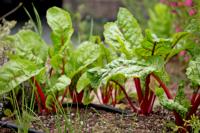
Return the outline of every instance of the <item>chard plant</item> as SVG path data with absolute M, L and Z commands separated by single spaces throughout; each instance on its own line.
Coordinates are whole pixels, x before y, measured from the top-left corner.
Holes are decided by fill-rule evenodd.
M 104 33 L 105 41 L 111 48 L 115 52 L 118 57 L 114 60 L 103 67 L 96 67 L 88 70 L 87 76 L 89 77 L 91 86 L 95 88 L 99 88 L 103 86 L 109 86 L 110 83 L 114 84 L 119 87 L 124 94 L 127 100 L 133 111 L 144 114 L 148 114 L 152 112 L 152 110 L 156 96 L 154 91 L 157 86 L 161 86 L 164 91 L 169 98 L 171 98 L 171 94 L 164 83 L 166 80 L 167 75 L 164 67 L 167 61 L 173 56 L 179 52 L 187 47 L 185 44 L 180 42 L 188 33 L 186 32 L 175 33 L 172 37 L 166 38 L 159 38 L 149 30 L 145 30 L 145 35 L 143 35 L 142 31 L 137 21 L 128 10 L 124 8 L 120 8 L 116 21 L 107 23 L 104 27 L 105 29 Z M 139 107 L 135 106 L 128 95 L 124 86 L 125 82 L 130 78 L 131 78 L 135 84 L 137 96 L 138 103 Z
M 191 60 L 187 69 L 186 74 L 188 78 L 191 82 L 192 83 L 191 88 L 193 88 L 193 92 L 191 96 L 188 99 L 184 92 L 184 84 L 182 83 L 180 84 L 177 92 L 175 98 L 172 97 L 168 99 L 164 96 L 164 94 L 163 90 L 159 88 L 157 89 L 156 90 L 156 94 L 159 98 L 160 104 L 167 109 L 174 112 L 174 113 L 176 120 L 176 124 L 180 126 L 185 127 L 187 131 L 188 129 L 188 127 L 184 125 L 184 121 L 190 120 L 192 116 L 196 114 L 197 111 L 200 104 L 200 96 L 199 91 L 200 81 L 199 76 L 200 78 L 200 73 L 199 66 L 200 62 L 199 58 L 194 59 L 196 60 Z
M 9 55 L 9 61 L 3 65 L 0 69 L 0 94 L 6 93 L 16 89 L 16 87 L 26 81 L 30 81 L 33 86 L 33 89 L 35 89 L 35 98 L 39 109 L 41 113 L 44 109 L 47 112 L 52 109 L 56 112 L 55 104 L 55 100 L 62 104 L 67 92 L 70 94 L 73 102 L 82 102 L 83 95 L 88 96 L 87 94 L 88 92 L 83 90 L 77 92 L 76 84 L 81 75 L 96 61 L 100 54 L 100 46 L 99 46 L 91 41 L 86 41 L 82 43 L 76 48 L 72 46 L 70 39 L 73 33 L 73 29 L 71 19 L 69 13 L 57 7 L 53 7 L 47 10 L 47 21 L 49 25 L 52 30 L 51 37 L 52 41 L 52 45 L 47 45 L 43 40 L 39 34 L 30 30 L 21 30 L 17 33 L 7 38 L 7 41 L 13 44 L 14 52 Z M 62 98 L 59 102 L 59 97 L 62 93 Z

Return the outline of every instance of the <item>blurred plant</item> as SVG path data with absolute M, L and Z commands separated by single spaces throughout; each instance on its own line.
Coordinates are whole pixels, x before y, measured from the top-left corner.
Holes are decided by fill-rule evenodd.
M 8 61 L 7 52 L 9 52 L 10 49 L 11 51 L 11 44 L 6 41 L 5 40 L 5 39 L 9 34 L 10 36 L 11 30 L 16 24 L 16 21 L 8 21 L 4 19 L 2 21 L 2 24 L 0 24 L 0 66 L 4 64 L 4 63 Z
M 101 21 L 93 20 L 92 16 L 89 15 L 84 11 L 88 10 L 85 8 L 87 8 L 83 0 L 80 1 L 75 1 L 74 0 L 75 4 L 68 4 L 64 5 L 64 9 L 65 9 L 70 12 L 73 23 L 74 30 L 75 32 L 73 38 L 72 38 L 75 43 L 79 43 L 83 40 L 87 40 L 88 39 L 93 35 L 97 35 L 102 36 L 102 34 L 103 28 L 102 28 L 104 20 Z
M 154 9 L 152 8 L 160 1 L 158 0 L 150 0 L 152 1 L 146 0 L 139 1 L 137 0 L 121 0 L 121 1 L 127 9 L 131 11 L 132 15 L 133 14 L 140 24 L 142 28 L 142 29 L 146 29 L 148 27 L 147 22 L 147 21 L 149 18 L 149 13 L 148 13 L 150 9 Z
M 171 36 L 174 31 L 173 25 L 174 17 L 172 13 L 171 15 L 170 9 L 169 7 L 163 4 L 159 3 L 154 6 L 154 10 L 149 9 L 149 13 L 148 28 L 155 34 L 159 37 L 163 37 L 165 38 Z

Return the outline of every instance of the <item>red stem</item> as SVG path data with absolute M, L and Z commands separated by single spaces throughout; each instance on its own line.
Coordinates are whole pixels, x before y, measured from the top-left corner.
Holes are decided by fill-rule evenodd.
M 180 115 L 175 111 L 173 111 L 175 117 L 175 121 L 176 125 L 181 126 L 183 126 L 184 122 Z
M 150 103 L 149 101 L 148 113 L 151 113 L 152 111 L 155 100 L 156 96 L 153 92 L 152 95 L 153 93 Z
M 141 88 L 140 79 L 138 78 L 133 78 L 135 85 L 135 86 L 137 93 L 139 104 L 141 104 L 143 97 L 142 89 Z
M 149 91 L 150 91 L 149 87 L 150 81 L 150 76 L 149 74 L 146 78 L 145 85 L 145 94 L 143 100 L 141 104 L 141 112 L 145 114 L 149 111 L 148 110 L 149 104 L 148 106 L 149 102 L 148 104 Z
M 135 107 L 131 101 L 127 93 L 126 92 L 125 88 L 120 84 L 117 82 L 113 80 L 112 80 L 114 83 L 118 85 L 125 95 L 126 99 L 127 99 L 129 104 L 133 110 L 135 112 L 139 113 L 140 112 L 139 108 Z
M 166 95 L 167 95 L 168 99 L 173 99 L 173 98 L 170 93 L 169 90 L 166 86 L 160 79 L 159 77 L 158 77 L 153 73 L 150 74 L 157 80 L 160 85 L 164 90 Z
M 199 93 L 197 97 L 196 98 L 196 99 L 189 112 L 186 119 L 190 119 L 191 115 L 192 115 L 197 111 L 198 107 L 200 104 L 200 94 Z
M 72 91 L 74 90 L 70 90 L 70 87 L 69 90 L 73 103 L 81 103 L 82 101 L 83 95 L 83 91 L 82 91 L 79 93 L 78 94 L 76 90 Z
M 197 95 L 195 92 L 192 96 L 191 103 L 193 105 L 194 105 Z
M 37 89 L 37 91 L 40 97 L 42 104 L 42 105 L 44 108 L 45 109 L 46 109 L 46 105 L 45 104 L 46 98 L 43 92 L 41 87 L 37 81 L 36 82 L 35 77 L 33 77 L 31 78 Z
M 198 95 L 199 88 L 198 86 L 197 90 L 194 91 L 192 97 L 191 102 L 192 106 L 195 102 L 196 100 L 196 98 Z

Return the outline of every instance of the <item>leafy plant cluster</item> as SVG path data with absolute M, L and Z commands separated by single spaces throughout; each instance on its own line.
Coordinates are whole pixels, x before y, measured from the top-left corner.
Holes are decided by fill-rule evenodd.
M 126 8 L 120 8 L 117 16 L 117 20 L 113 22 L 109 22 L 105 24 L 103 33 L 105 40 L 103 41 L 97 36 L 93 36 L 88 40 L 81 43 L 75 48 L 71 39 L 74 30 L 72 24 L 70 14 L 64 10 L 57 7 L 50 8 L 47 12 L 47 22 L 52 31 L 51 33 L 52 45 L 46 44 L 40 35 L 40 32 L 36 32 L 29 30 L 21 30 L 17 33 L 6 38 L 6 41 L 13 44 L 14 52 L 9 54 L 9 61 L 0 68 L 0 94 L 4 94 L 14 90 L 23 82 L 28 81 L 32 84 L 37 105 L 40 112 L 57 111 L 56 104 L 61 105 L 70 96 L 72 103 L 80 103 L 89 104 L 92 100 L 91 92 L 95 93 L 101 103 L 106 104 L 112 104 L 114 107 L 122 98 L 126 98 L 132 110 L 135 112 L 147 115 L 152 112 L 156 97 L 164 107 L 174 112 L 177 125 L 184 126 L 184 119 L 189 120 L 193 114 L 195 114 L 200 103 L 200 96 L 198 92 L 200 83 L 200 69 L 199 71 L 200 57 L 198 54 L 193 54 L 186 73 L 192 84 L 195 89 L 191 98 L 187 100 L 184 91 L 184 86 L 183 82 L 179 87 L 175 99 L 171 94 L 165 83 L 168 82 L 168 75 L 165 68 L 166 63 L 175 55 L 184 50 L 192 51 L 195 48 L 199 48 L 194 44 L 188 42 L 188 38 L 193 37 L 192 28 L 183 32 L 178 32 L 172 35 L 171 31 L 169 28 L 169 23 L 158 23 L 156 19 L 157 15 L 161 17 L 158 10 L 168 11 L 166 6 L 159 4 L 155 9 L 156 11 L 151 13 L 151 19 L 149 22 L 150 28 L 143 33 L 137 21 L 131 13 Z M 125 86 L 128 79 L 133 81 L 137 97 L 137 105 L 133 104 Z M 158 29 L 162 26 L 166 28 Z M 169 13 L 167 16 L 169 21 Z

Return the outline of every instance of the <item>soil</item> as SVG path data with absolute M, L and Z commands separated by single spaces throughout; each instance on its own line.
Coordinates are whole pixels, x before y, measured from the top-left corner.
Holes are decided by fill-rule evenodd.
M 142 115 L 138 115 L 134 113 L 126 114 L 121 114 L 109 112 L 107 112 L 103 110 L 97 110 L 91 107 L 87 109 L 83 109 L 83 108 L 78 110 L 74 108 L 71 108 L 70 113 L 66 114 L 67 118 L 65 119 L 64 120 L 63 115 L 42 115 L 38 117 L 39 119 L 32 122 L 32 123 L 31 127 L 37 130 L 37 131 L 48 132 L 44 130 L 41 130 L 45 128 L 44 127 L 49 129 L 51 133 L 56 133 L 60 132 L 64 133 L 64 129 L 66 128 L 68 132 L 72 131 L 76 133 L 82 132 L 87 133 L 131 133 L 139 133 L 137 132 L 144 133 L 154 133 L 169 132 L 169 130 L 166 126 L 167 121 L 173 121 L 173 115 L 169 111 L 165 110 L 160 107 L 155 108 L 154 112 L 151 114 L 147 116 Z M 1 133 L 12 133 L 13 131 L 4 128 L 0 128 Z M 60 126 L 56 126 L 56 124 L 61 124 Z M 67 126 L 65 125 L 70 124 Z

